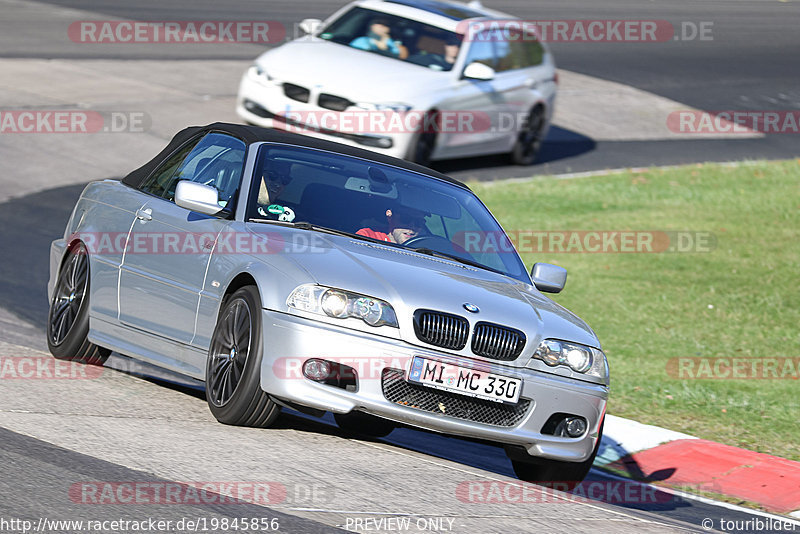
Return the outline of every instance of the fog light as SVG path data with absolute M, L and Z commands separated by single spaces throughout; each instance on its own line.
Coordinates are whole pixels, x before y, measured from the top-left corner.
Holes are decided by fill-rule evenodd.
M 578 417 L 568 418 L 566 421 L 566 430 L 567 434 L 571 437 L 578 437 L 584 434 L 587 428 L 587 424 L 585 419 Z
M 327 361 L 318 359 L 308 359 L 303 366 L 303 374 L 308 379 L 320 382 L 325 381 L 330 375 L 331 369 L 330 365 Z

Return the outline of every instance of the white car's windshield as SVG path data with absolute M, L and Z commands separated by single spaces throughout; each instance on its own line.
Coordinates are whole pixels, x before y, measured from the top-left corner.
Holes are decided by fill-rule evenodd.
M 498 223 L 475 195 L 467 189 L 458 185 L 403 169 L 366 160 L 334 153 L 281 145 L 265 144 L 260 147 L 247 214 L 248 220 L 264 221 L 273 220 L 295 223 L 304 223 L 415 250 L 426 254 L 439 255 L 501 273 L 528 283 L 530 279 L 518 255 Z
M 355 48 L 441 71 L 451 71 L 461 46 L 461 38 L 459 34 L 420 22 L 401 17 L 359 7 L 355 7 L 330 23 L 320 35 L 320 38 Z

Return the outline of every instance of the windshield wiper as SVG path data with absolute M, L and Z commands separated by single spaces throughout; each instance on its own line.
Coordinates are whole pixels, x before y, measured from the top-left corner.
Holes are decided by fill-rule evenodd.
M 448 259 L 461 263 L 505 275 L 506 273 L 497 269 L 484 265 L 478 262 L 461 257 L 457 255 L 443 252 L 424 247 L 408 249 L 409 250 L 427 255 Z
M 372 238 L 332 228 L 315 225 L 309 222 L 303 221 L 292 222 L 275 220 L 269 219 L 251 218 L 248 222 L 266 223 L 277 224 L 282 226 L 286 226 L 303 230 L 317 231 L 325 233 L 353 238 L 363 240 L 374 241 Z

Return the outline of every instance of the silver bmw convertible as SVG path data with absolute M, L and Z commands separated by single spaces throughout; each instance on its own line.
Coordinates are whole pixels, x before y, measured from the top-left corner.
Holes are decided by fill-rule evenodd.
M 209 409 L 224 424 L 269 427 L 283 406 L 318 415 L 331 411 L 346 433 L 380 437 L 403 425 L 503 444 L 519 478 L 536 482 L 580 481 L 590 469 L 600 442 L 608 394 L 609 369 L 597 337 L 586 323 L 544 295 L 563 289 L 567 271 L 555 265 L 536 263 L 529 273 L 497 221 L 467 186 L 442 174 L 411 163 L 340 144 L 256 127 L 219 123 L 182 130 L 158 156 L 123 179 L 89 183 L 77 203 L 62 238 L 51 243 L 47 341 L 55 358 L 102 365 L 113 350 L 204 382 Z

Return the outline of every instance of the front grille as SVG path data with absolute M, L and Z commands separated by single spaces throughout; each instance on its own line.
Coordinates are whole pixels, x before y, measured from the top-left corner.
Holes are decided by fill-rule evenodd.
M 417 337 L 422 341 L 429 344 L 452 350 L 461 350 L 466 346 L 469 330 L 469 324 L 467 320 L 458 316 L 430 310 L 417 310 L 414 314 L 414 326 Z
M 527 399 L 520 399 L 516 405 L 503 404 L 434 389 L 406 381 L 403 371 L 395 369 L 384 369 L 382 376 L 382 389 L 385 398 L 394 403 L 427 412 L 479 423 L 503 427 L 512 427 L 518 424 L 524 417 L 528 411 L 531 401 Z
M 306 103 L 309 102 L 310 92 L 308 89 L 300 86 L 289 83 L 284 82 L 283 85 L 284 94 L 288 97 L 295 100 Z
M 504 361 L 511 361 L 516 359 L 523 350 L 526 340 L 525 335 L 520 331 L 494 324 L 481 322 L 476 325 L 473 335 L 472 344 L 472 351 L 477 355 L 493 359 Z
M 344 98 L 333 95 L 323 93 L 318 96 L 318 105 L 321 107 L 337 111 L 344 111 L 354 103 Z

